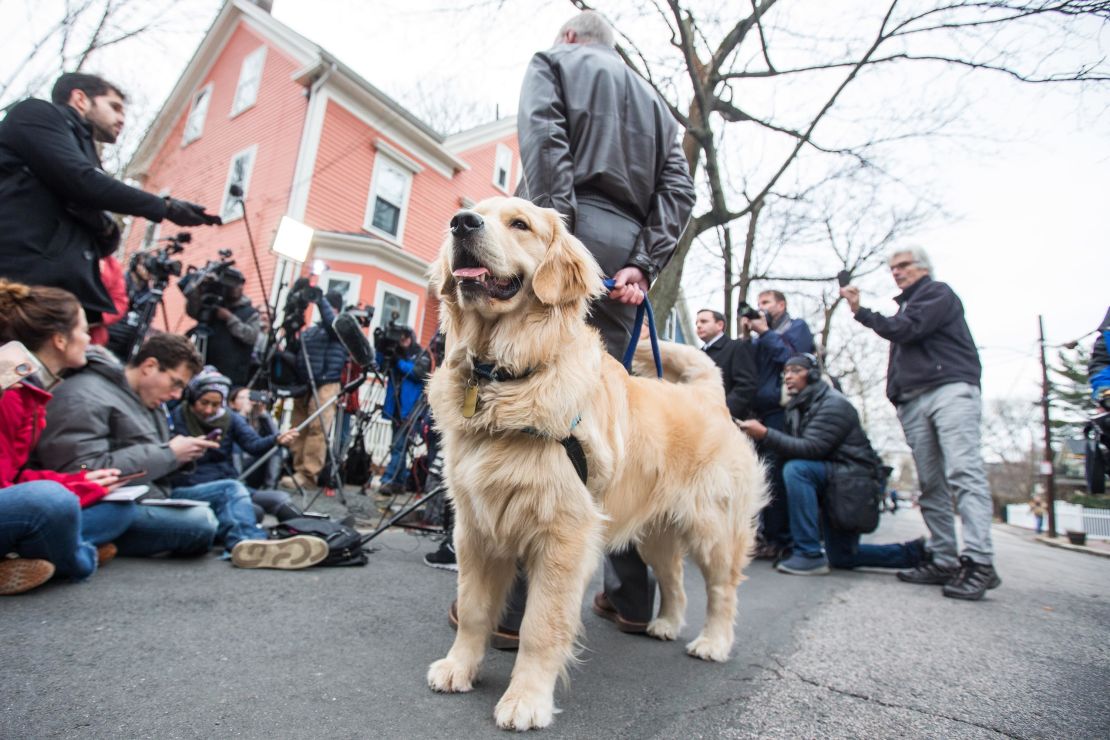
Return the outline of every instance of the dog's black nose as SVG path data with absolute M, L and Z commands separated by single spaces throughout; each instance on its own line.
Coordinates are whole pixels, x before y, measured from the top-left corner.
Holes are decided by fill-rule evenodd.
M 481 229 L 484 225 L 484 221 L 480 215 L 472 211 L 466 210 L 462 210 L 453 217 L 450 222 L 450 229 L 453 235 L 457 237 L 465 237 Z

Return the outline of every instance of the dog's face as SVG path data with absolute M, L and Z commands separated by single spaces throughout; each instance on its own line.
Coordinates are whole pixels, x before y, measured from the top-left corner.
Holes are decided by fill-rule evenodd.
M 475 312 L 488 319 L 517 311 L 524 305 L 535 300 L 548 305 L 560 305 L 588 299 L 601 292 L 599 269 L 596 262 L 582 244 L 567 232 L 557 212 L 539 207 L 519 198 L 491 198 L 478 204 L 472 209 L 459 211 L 450 221 L 450 233 L 442 249 L 433 279 L 441 298 L 448 307 Z

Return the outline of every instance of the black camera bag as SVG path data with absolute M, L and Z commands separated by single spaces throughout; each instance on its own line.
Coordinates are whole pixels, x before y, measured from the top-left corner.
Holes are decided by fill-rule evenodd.
M 830 525 L 836 529 L 849 534 L 865 534 L 873 532 L 878 526 L 885 493 L 886 480 L 890 470 L 885 466 L 866 467 L 850 464 L 833 464 L 831 468 L 831 473 L 825 495 L 825 505 Z
M 355 529 L 329 519 L 321 519 L 305 517 L 297 517 L 282 522 L 271 529 L 271 539 L 282 539 L 300 535 L 307 535 L 317 537 L 326 541 L 329 547 L 328 556 L 318 565 L 323 566 L 362 566 L 367 564 L 368 558 L 363 546 L 362 537 Z

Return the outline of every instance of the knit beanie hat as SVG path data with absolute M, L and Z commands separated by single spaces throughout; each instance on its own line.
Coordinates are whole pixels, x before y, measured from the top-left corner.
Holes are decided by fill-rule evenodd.
M 213 366 L 207 365 L 189 382 L 190 398 L 195 400 L 208 392 L 217 392 L 221 397 L 222 402 L 226 403 L 229 395 L 231 383 L 230 379 L 222 374 Z

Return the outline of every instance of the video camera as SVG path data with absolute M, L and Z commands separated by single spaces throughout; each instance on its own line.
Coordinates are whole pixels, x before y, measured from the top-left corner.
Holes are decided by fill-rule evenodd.
M 191 234 L 187 232 L 182 232 L 177 235 L 163 239 L 168 244 L 161 249 L 136 253 L 132 259 L 132 269 L 140 265 L 147 273 L 151 281 L 164 284 L 172 277 L 182 275 L 182 261 L 171 258 L 185 250 L 185 244 L 191 243 Z
M 375 351 L 381 354 L 387 369 L 390 364 L 401 352 L 400 342 L 405 336 L 412 337 L 414 332 L 408 327 L 397 323 L 397 315 L 395 311 L 390 321 L 383 327 L 377 327 L 374 331 L 374 345 Z
M 219 250 L 219 260 L 208 262 L 202 269 L 191 266 L 187 269 L 185 276 L 178 281 L 178 286 L 186 298 L 186 313 L 200 324 L 210 323 L 218 307 L 226 307 L 231 303 L 231 290 L 240 287 L 245 283 L 245 276 L 235 268 L 231 250 Z
M 304 314 L 310 305 L 320 300 L 323 296 L 322 290 L 318 287 L 311 285 L 308 277 L 302 277 L 297 279 L 291 287 L 284 306 L 284 318 L 283 327 L 288 335 L 292 335 L 299 331 L 305 325 Z

